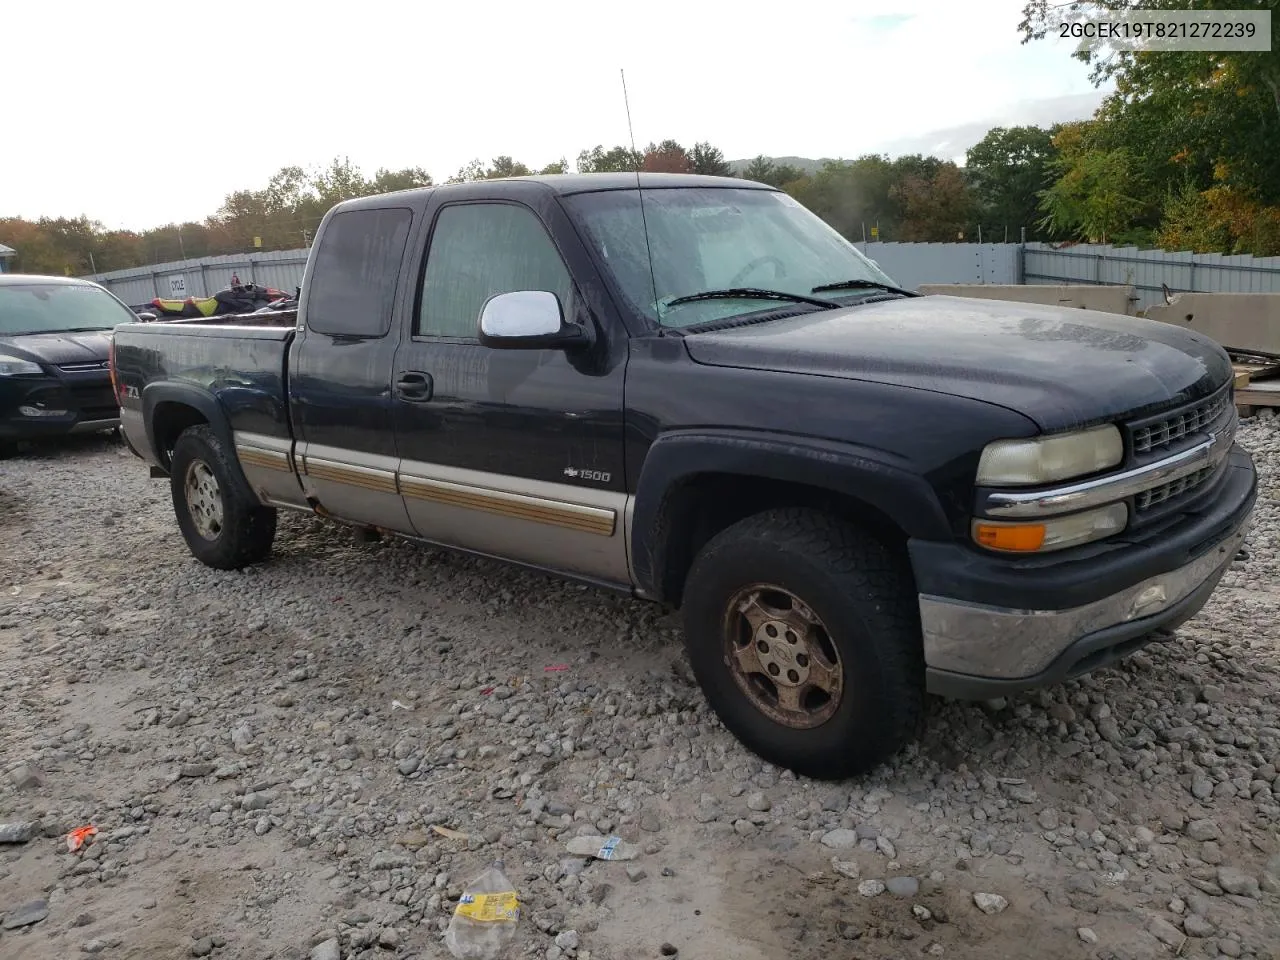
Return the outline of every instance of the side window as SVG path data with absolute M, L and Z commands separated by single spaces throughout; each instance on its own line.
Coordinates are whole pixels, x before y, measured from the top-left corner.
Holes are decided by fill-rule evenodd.
M 329 222 L 320 241 L 308 297 L 306 325 L 315 332 L 334 336 L 381 337 L 389 331 L 399 272 L 412 219 L 412 212 L 404 207 L 347 211 L 336 214 Z
M 443 207 L 437 219 L 426 264 L 415 331 L 417 335 L 476 338 L 480 310 L 487 299 L 496 294 L 521 290 L 549 291 L 558 295 L 566 317 L 572 316 L 573 287 L 569 272 L 541 221 L 528 208 L 508 203 L 480 202 Z

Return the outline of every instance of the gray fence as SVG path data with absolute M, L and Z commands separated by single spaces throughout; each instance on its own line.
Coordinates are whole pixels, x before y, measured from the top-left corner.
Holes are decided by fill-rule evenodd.
M 279 289 L 291 294 L 301 283 L 309 249 L 303 249 L 199 258 L 115 271 L 88 277 L 102 284 L 130 305 L 143 304 L 157 297 L 168 298 L 206 297 L 229 286 L 234 273 L 241 282 L 251 282 Z
M 1056 247 L 1046 244 L 910 243 L 870 242 L 856 245 L 901 285 L 914 289 L 925 283 L 1006 284 L 1133 284 L 1141 310 L 1163 300 L 1163 288 L 1173 292 L 1280 292 L 1280 259 L 1164 251 L 1090 244 Z M 228 286 L 233 272 L 241 279 L 289 291 L 300 285 L 309 250 L 293 250 L 201 258 L 93 275 L 129 304 L 142 304 L 156 297 L 208 296 Z

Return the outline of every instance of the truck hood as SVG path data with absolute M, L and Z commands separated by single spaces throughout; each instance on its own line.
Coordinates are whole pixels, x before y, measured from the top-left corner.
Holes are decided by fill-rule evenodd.
M 1105 312 L 1013 302 L 936 295 L 884 301 L 718 331 L 690 332 L 683 341 L 696 363 L 869 381 L 928 390 L 1001 405 L 1029 416 L 1045 432 L 1143 413 L 1207 395 L 1231 378 L 1230 357 L 1213 340 L 1170 324 Z
M 54 365 L 103 361 L 108 359 L 110 339 L 112 331 L 108 329 L 103 331 L 81 332 L 59 332 L 13 335 L 0 335 L 0 351 L 19 358 Z

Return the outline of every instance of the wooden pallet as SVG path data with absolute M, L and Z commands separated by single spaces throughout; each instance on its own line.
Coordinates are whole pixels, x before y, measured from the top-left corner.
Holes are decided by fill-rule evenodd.
M 1241 417 L 1251 416 L 1260 407 L 1280 407 L 1280 361 L 1269 357 L 1259 357 L 1231 352 L 1234 375 L 1235 403 Z

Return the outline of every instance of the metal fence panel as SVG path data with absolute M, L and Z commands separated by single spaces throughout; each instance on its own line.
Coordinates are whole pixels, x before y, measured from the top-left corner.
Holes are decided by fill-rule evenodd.
M 976 283 L 1015 284 L 1021 282 L 1019 272 L 1019 244 L 867 242 L 855 244 L 863 253 L 878 263 L 881 268 L 901 286 L 914 289 L 925 283 Z
M 1058 247 L 1042 243 L 1016 244 L 870 242 L 855 244 L 901 285 L 912 290 L 925 283 L 1004 284 L 1133 284 L 1141 310 L 1163 300 L 1163 292 L 1280 292 L 1280 257 L 1264 258 L 1118 247 L 1105 244 L 1076 244 Z M 128 304 L 142 304 L 158 296 L 208 296 L 230 285 L 231 276 L 291 292 L 301 284 L 309 250 L 301 249 L 190 259 L 90 276 L 112 290 Z
M 290 294 L 301 284 L 309 249 L 303 249 L 197 258 L 93 275 L 88 278 L 100 282 L 127 303 L 134 305 L 143 304 L 157 297 L 167 298 L 206 297 L 230 286 L 232 276 L 236 275 L 243 282 L 251 282 L 280 289 Z

